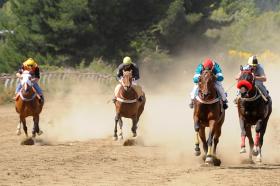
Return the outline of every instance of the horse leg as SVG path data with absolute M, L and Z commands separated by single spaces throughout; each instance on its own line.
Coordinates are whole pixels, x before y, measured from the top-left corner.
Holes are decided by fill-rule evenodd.
M 195 155 L 198 156 L 202 153 L 201 152 L 199 146 L 199 126 L 198 119 L 197 117 L 193 120 L 195 120 L 194 122 L 195 136 Z
M 206 164 L 211 163 L 212 165 L 213 161 L 213 146 L 212 148 L 213 142 L 214 132 L 215 122 L 214 120 L 210 120 L 209 123 L 209 133 L 207 141 L 208 149 L 206 157 L 205 163 L 208 163 Z
M 34 124 L 32 132 L 32 137 L 36 137 L 36 132 L 39 136 L 40 135 L 43 133 L 40 129 L 39 126 L 39 115 L 35 115 L 37 116 L 33 116 L 33 120 Z
M 201 140 L 203 144 L 203 148 L 205 156 L 204 154 L 203 159 L 204 161 L 206 159 L 206 155 L 208 150 L 208 146 L 206 140 L 205 131 L 205 127 L 201 127 L 199 131 L 199 135 Z
M 252 160 L 252 155 L 254 144 L 253 138 L 252 135 L 251 126 L 248 124 L 247 123 L 245 128 L 247 136 L 247 137 L 249 141 L 250 148 L 249 155 L 249 159 Z
M 119 119 L 120 121 L 120 116 L 117 114 L 115 117 L 115 122 L 114 135 L 114 140 L 117 140 L 118 139 L 117 130 L 117 126 Z
M 221 135 L 221 128 L 218 129 L 217 127 L 217 129 L 214 136 L 214 141 L 213 154 L 214 158 L 216 155 L 216 151 L 217 145 L 219 142 L 219 138 Z
M 216 152 L 217 146 L 217 145 L 219 142 L 219 138 L 221 135 L 221 128 L 217 128 L 217 131 L 215 132 L 214 139 L 213 155 L 213 162 L 214 166 L 220 166 L 221 162 L 221 160 L 217 158 Z
M 246 136 L 246 132 L 245 128 L 244 121 L 243 119 L 239 118 L 239 120 L 241 131 L 241 148 L 240 153 L 246 153 L 245 142 Z
M 136 137 L 137 136 L 137 132 L 136 131 L 138 127 L 137 128 L 138 119 L 139 118 L 135 117 L 133 119 L 132 117 L 132 122 L 133 124 L 131 130 L 133 134 L 133 137 Z
M 267 122 L 269 121 L 265 120 L 263 123 L 262 127 L 260 131 L 260 135 L 259 148 L 259 152 L 256 158 L 257 163 L 258 162 L 261 162 L 262 160 L 261 147 L 262 149 L 264 135 L 266 131 L 267 126 Z
M 121 131 L 119 135 L 121 140 L 123 140 L 123 130 L 122 132 L 123 122 L 121 118 L 119 120 L 119 126 Z
M 23 125 L 23 129 L 25 133 L 26 137 L 28 137 L 28 135 L 26 123 L 26 119 L 23 117 L 21 117 L 21 122 Z
M 21 120 L 20 118 L 19 124 L 18 124 L 16 133 L 17 135 L 21 135 Z
M 257 156 L 259 155 L 260 145 L 260 132 L 262 128 L 263 123 L 262 119 L 259 119 L 256 123 L 256 130 L 255 128 L 256 133 L 255 138 L 255 142 L 253 150 L 253 155 Z

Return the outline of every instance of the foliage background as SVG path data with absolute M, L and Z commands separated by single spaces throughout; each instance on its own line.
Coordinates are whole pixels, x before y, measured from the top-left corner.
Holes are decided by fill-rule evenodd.
M 226 53 L 230 51 L 243 51 L 253 53 L 262 53 L 267 50 L 274 54 L 279 52 L 280 4 L 280 0 L 207 0 L 110 0 L 46 0 L 42 1 L 34 0 L 0 0 L 0 72 L 10 72 L 15 71 L 23 60 L 29 57 L 36 59 L 40 64 L 47 68 L 52 67 L 89 67 L 102 72 L 109 65 L 109 71 L 119 63 L 125 55 L 131 56 L 138 64 L 148 60 L 150 67 L 156 71 L 160 65 L 174 63 L 170 58 L 195 50 L 215 50 Z

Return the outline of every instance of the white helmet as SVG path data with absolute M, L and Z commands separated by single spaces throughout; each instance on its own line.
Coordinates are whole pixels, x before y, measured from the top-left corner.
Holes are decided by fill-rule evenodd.
M 258 61 L 256 56 L 255 55 L 250 57 L 249 57 L 248 61 L 248 65 L 253 66 L 257 66 L 258 65 Z

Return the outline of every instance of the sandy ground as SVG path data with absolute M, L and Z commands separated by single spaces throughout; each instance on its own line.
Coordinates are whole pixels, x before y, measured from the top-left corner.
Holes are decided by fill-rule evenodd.
M 69 98 L 65 101 L 47 101 L 41 119 L 41 127 L 44 132 L 42 136 L 38 137 L 35 146 L 24 146 L 20 145 L 23 135 L 19 137 L 15 133 L 18 119 L 12 104 L 0 106 L 0 121 L 1 125 L 0 140 L 0 185 L 61 185 L 153 185 L 280 185 L 280 164 L 279 157 L 280 137 L 275 135 L 280 132 L 279 127 L 273 128 L 269 126 L 263 150 L 263 164 L 242 164 L 242 160 L 246 159 L 247 155 L 239 156 L 239 131 L 234 104 L 230 105 L 229 113 L 223 129 L 223 133 L 218 149 L 218 154 L 223 164 L 219 167 L 205 167 L 200 157 L 193 157 L 193 130 L 191 112 L 186 106 L 184 95 L 178 95 L 171 100 L 171 95 L 154 96 L 147 94 L 148 102 L 145 112 L 139 124 L 139 136 L 137 140 L 142 143 L 135 146 L 122 146 L 122 141 L 112 141 L 114 108 L 112 104 L 106 102 L 111 96 L 99 95 L 99 99 L 87 98 L 85 94 L 80 96 L 79 107 L 75 103 L 78 99 Z M 131 134 L 129 129 L 131 125 L 129 120 L 125 120 L 125 134 L 128 139 Z M 163 100 L 168 104 L 164 107 L 160 104 Z M 33 125 L 29 119 L 29 133 Z M 271 126 L 279 122 L 275 118 Z M 88 108 L 88 101 L 92 103 Z
M 19 145 L 25 136 L 16 136 L 16 127 L 18 123 L 18 117 L 12 104 L 0 105 L 0 186 L 31 185 L 101 185 L 105 186 L 118 185 L 231 185 L 280 185 L 280 116 L 279 112 L 280 104 L 277 98 L 280 93 L 280 88 L 276 85 L 279 78 L 278 64 L 266 67 L 269 80 L 266 84 L 270 91 L 273 101 L 273 110 L 264 139 L 263 154 L 263 162 L 259 164 L 247 164 L 243 162 L 248 158 L 248 154 L 239 155 L 240 137 L 240 132 L 236 106 L 232 102 L 236 94 L 235 83 L 232 77 L 236 74 L 232 67 L 226 72 L 224 86 L 229 96 L 229 108 L 226 112 L 226 116 L 217 150 L 217 154 L 222 162 L 221 167 L 205 167 L 201 157 L 194 157 L 194 133 L 192 115 L 192 110 L 186 106 L 189 99 L 188 93 L 192 88 L 191 78 L 193 74 L 194 65 L 182 71 L 182 78 L 179 73 L 170 73 L 169 79 L 175 74 L 179 74 L 178 79 L 174 78 L 167 82 L 158 83 L 158 78 L 153 82 L 146 74 L 145 77 L 152 87 L 161 87 L 151 91 L 148 86 L 144 87 L 146 91 L 147 103 L 143 114 L 140 118 L 137 141 L 142 142 L 135 146 L 123 146 L 123 141 L 112 141 L 114 122 L 114 106 L 111 101 L 113 91 L 91 82 L 88 84 L 80 82 L 80 86 L 76 84 L 71 87 L 67 86 L 67 92 L 47 93 L 46 98 L 46 103 L 40 116 L 40 127 L 45 133 L 37 138 L 35 146 L 25 146 Z M 124 119 L 124 134 L 126 139 L 131 137 L 130 129 L 131 125 L 130 120 Z M 28 119 L 28 125 L 29 133 L 31 133 L 32 125 L 32 120 Z

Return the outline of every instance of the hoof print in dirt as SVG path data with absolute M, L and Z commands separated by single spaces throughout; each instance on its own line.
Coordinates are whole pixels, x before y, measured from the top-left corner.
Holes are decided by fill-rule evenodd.
M 133 146 L 137 145 L 137 143 L 136 139 L 128 139 L 124 141 L 123 146 Z
M 33 139 L 31 138 L 27 138 L 23 140 L 23 142 L 22 140 L 20 144 L 23 145 L 34 145 L 35 143 Z

